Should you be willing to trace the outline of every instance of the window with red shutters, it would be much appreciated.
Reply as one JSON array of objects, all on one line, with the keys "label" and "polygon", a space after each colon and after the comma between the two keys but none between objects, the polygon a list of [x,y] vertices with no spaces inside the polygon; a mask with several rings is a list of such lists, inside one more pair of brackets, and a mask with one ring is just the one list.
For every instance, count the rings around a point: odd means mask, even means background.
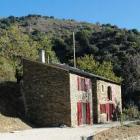
[{"label": "window with red shutters", "polygon": [[90,80],[82,77],[80,77],[78,75],[77,80],[77,87],[78,91],[87,91],[88,89],[89,87],[90,89]]}]

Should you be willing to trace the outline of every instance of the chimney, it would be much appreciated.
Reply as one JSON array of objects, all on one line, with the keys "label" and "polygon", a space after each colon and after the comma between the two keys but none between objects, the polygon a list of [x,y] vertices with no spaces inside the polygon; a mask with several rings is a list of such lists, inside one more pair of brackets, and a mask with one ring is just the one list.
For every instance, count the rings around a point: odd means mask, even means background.
[{"label": "chimney", "polygon": [[39,58],[42,63],[45,63],[45,50],[43,49],[41,49],[39,54]]}]

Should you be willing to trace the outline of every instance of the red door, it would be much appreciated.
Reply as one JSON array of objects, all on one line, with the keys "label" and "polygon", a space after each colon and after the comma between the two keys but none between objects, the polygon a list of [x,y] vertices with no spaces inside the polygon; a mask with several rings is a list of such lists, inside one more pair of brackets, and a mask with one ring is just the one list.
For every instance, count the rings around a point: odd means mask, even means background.
[{"label": "red door", "polygon": [[109,103],[107,103],[106,106],[106,111],[107,117],[107,121],[114,119],[113,118],[114,105]]},{"label": "red door", "polygon": [[77,105],[77,115],[78,125],[86,124],[90,124],[90,103],[86,103],[78,102]]},{"label": "red door", "polygon": [[109,115],[111,121],[113,118],[114,106],[113,104],[109,104]]}]

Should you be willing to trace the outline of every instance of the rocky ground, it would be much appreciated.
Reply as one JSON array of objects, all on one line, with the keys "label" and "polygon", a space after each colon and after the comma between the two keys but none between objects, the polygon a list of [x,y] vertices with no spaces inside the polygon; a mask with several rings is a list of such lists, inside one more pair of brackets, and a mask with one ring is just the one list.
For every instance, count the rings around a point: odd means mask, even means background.
[{"label": "rocky ground", "polygon": [[140,122],[136,122],[138,123],[134,123],[118,127],[111,128],[107,130],[101,132],[95,135],[94,140],[114,140],[116,139],[121,140],[125,138],[136,136],[140,136]]}]

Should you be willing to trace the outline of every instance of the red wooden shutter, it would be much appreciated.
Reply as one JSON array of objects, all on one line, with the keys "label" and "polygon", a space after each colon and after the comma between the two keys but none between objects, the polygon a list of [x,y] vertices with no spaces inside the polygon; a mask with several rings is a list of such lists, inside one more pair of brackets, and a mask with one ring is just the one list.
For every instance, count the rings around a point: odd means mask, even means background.
[{"label": "red wooden shutter", "polygon": [[103,109],[102,108],[102,104],[100,104],[100,112],[101,114]]},{"label": "red wooden shutter", "polygon": [[86,84],[87,80],[86,77],[85,79],[84,77],[84,91],[87,91],[87,82]]},{"label": "red wooden shutter", "polygon": [[109,104],[109,117],[111,121],[112,119],[113,108],[112,104]]},{"label": "red wooden shutter", "polygon": [[92,89],[92,83],[90,78],[89,83],[89,89]]},{"label": "red wooden shutter", "polygon": [[89,124],[90,124],[90,103],[86,103],[86,123]]},{"label": "red wooden shutter", "polygon": [[104,104],[100,104],[100,113],[106,113],[106,105]]},{"label": "red wooden shutter", "polygon": [[106,105],[104,103],[104,113],[106,113]]},{"label": "red wooden shutter", "polygon": [[81,91],[86,91],[86,87],[85,78],[80,78],[81,84]]},{"label": "red wooden shutter", "polygon": [[85,91],[88,91],[89,87],[89,79],[85,78]]},{"label": "red wooden shutter", "polygon": [[106,106],[106,111],[108,114],[109,110],[109,103],[107,103]]},{"label": "red wooden shutter", "polygon": [[83,82],[83,78],[80,78],[81,84],[80,82],[81,87],[81,91],[83,91],[83,86],[84,88]]},{"label": "red wooden shutter", "polygon": [[77,118],[78,124],[79,126],[82,122],[82,104],[83,103],[79,102],[77,104]]}]

